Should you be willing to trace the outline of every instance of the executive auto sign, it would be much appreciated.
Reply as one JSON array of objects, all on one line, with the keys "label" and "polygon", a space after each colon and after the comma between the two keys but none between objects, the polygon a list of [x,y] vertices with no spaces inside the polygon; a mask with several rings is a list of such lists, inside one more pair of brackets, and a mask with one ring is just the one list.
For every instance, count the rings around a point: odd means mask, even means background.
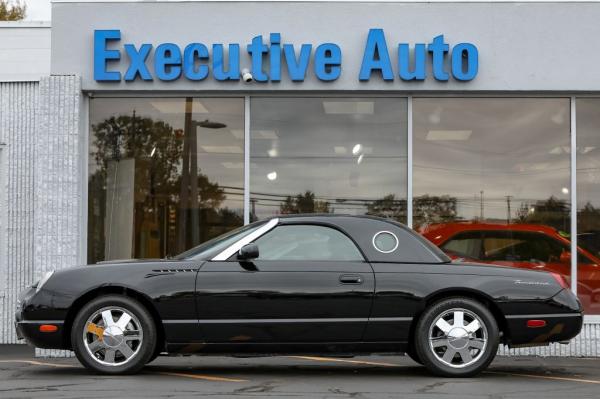
[{"label": "executive auto sign", "polygon": [[[217,81],[240,81],[246,63],[241,63],[242,50],[239,43],[222,44],[216,43],[209,46],[199,42],[190,43],[183,47],[173,43],[163,43],[156,45],[145,43],[137,46],[131,43],[121,43],[121,30],[95,30],[94,35],[94,80],[98,82],[141,81],[175,81],[183,78],[192,81],[201,81],[211,77]],[[373,78],[388,81],[424,81],[430,73],[436,81],[447,81],[452,78],[458,81],[471,81],[478,75],[478,48],[473,43],[458,43],[451,48],[442,35],[435,36],[430,43],[417,43],[412,46],[407,43],[398,43],[398,56],[396,60],[391,60],[389,48],[383,29],[370,29],[366,38],[362,60],[352,60],[343,62],[361,62],[357,80],[368,81]],[[317,79],[325,82],[337,80],[342,75],[343,55],[341,47],[334,43],[323,43],[315,46],[306,43],[298,46],[290,43],[283,43],[281,33],[270,33],[267,44],[263,35],[256,36],[246,46],[250,74],[256,82],[280,82],[283,68],[291,81],[302,82],[311,71]],[[120,72],[117,63],[126,62],[124,74]]]}]

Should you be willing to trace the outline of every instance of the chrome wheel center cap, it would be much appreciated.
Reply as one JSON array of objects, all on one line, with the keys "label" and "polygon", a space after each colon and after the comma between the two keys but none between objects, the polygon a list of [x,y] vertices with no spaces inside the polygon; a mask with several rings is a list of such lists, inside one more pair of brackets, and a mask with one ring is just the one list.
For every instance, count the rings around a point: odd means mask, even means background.
[{"label": "chrome wheel center cap", "polygon": [[116,347],[122,344],[124,339],[123,331],[119,327],[115,326],[110,326],[104,330],[103,339],[105,344],[110,347]]},{"label": "chrome wheel center cap", "polygon": [[448,341],[450,346],[455,349],[463,349],[468,345],[469,341],[469,333],[463,328],[459,327],[455,327],[448,332]]}]

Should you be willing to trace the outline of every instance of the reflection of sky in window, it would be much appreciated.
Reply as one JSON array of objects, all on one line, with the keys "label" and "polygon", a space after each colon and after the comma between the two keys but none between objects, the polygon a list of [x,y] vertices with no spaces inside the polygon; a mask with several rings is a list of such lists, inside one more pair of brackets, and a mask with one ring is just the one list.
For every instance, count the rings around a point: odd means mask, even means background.
[{"label": "reflection of sky in window", "polygon": [[[402,98],[251,98],[251,197],[259,199],[255,208],[259,218],[278,213],[280,201],[289,195],[293,196],[309,191],[315,194],[316,200],[329,202],[330,210],[340,213],[366,213],[366,201],[379,199],[389,194],[395,194],[396,199],[406,199],[407,123],[406,100]],[[277,172],[277,179],[268,179],[271,172]]]},{"label": "reflection of sky in window", "polygon": [[505,219],[507,212],[507,196],[511,196],[511,209],[513,216],[522,204],[530,204],[553,196],[568,203],[569,195],[562,188],[569,187],[570,165],[569,145],[570,117],[569,98],[459,98],[429,99],[414,99],[414,195],[447,195],[458,197],[458,217],[469,219],[480,216],[480,192],[483,191],[485,218]]},{"label": "reflection of sky in window", "polygon": [[[194,98],[192,119],[198,122],[207,121],[224,123],[226,127],[218,129],[212,129],[201,127],[197,128],[198,167],[200,172],[208,176],[209,180],[218,184],[226,190],[227,198],[220,206],[235,209],[243,209],[243,153],[244,105],[243,99],[219,98]],[[175,130],[184,128],[185,108],[185,98],[98,98],[91,101],[90,112],[90,126],[96,125],[106,119],[123,115],[131,116],[134,110],[137,117],[144,118],[151,118],[155,121],[163,121],[171,126]],[[98,167],[94,159],[90,156],[89,163],[89,173],[92,174]],[[90,153],[96,152],[92,131],[90,142]],[[242,135],[237,134],[241,131]]]}]

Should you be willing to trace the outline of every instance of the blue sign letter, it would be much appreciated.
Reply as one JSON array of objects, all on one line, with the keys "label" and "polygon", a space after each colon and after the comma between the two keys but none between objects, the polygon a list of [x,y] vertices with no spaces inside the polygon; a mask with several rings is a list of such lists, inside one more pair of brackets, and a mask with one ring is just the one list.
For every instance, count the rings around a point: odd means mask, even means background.
[{"label": "blue sign letter", "polygon": [[252,73],[254,80],[260,82],[264,82],[268,80],[268,75],[263,72],[262,67],[263,55],[269,51],[268,47],[263,42],[262,34],[253,38],[251,44],[247,45],[247,52],[251,55],[252,63]]},{"label": "blue sign letter", "polygon": [[384,33],[382,29],[370,29],[367,40],[360,72],[359,76],[359,80],[364,81],[369,81],[372,70],[380,70],[384,80],[388,81],[393,80],[394,76],[390,60]]},{"label": "blue sign letter", "polygon": [[[472,43],[460,43],[453,48],[452,53],[452,73],[455,79],[462,81],[470,81],[478,74],[478,50]],[[463,70],[463,56],[465,57],[467,65],[466,71]]]},{"label": "blue sign letter", "polygon": [[230,44],[229,47],[228,61],[229,65],[226,71],[224,67],[224,55],[223,44],[213,44],[213,74],[216,80],[222,81],[227,80],[240,80],[239,59],[240,54],[239,51],[239,44]]},{"label": "blue sign letter", "polygon": [[318,46],[315,51],[314,68],[316,76],[323,81],[332,81],[338,79],[341,73],[341,64],[342,54],[339,46],[333,43],[325,43]]},{"label": "blue sign letter", "polygon": [[130,81],[135,80],[137,74],[139,74],[142,79],[148,81],[152,81],[153,79],[146,66],[145,62],[152,48],[152,44],[143,44],[138,51],[133,44],[125,44],[124,48],[130,59],[130,64],[124,76],[125,81]]},{"label": "blue sign letter", "polygon": [[312,44],[302,44],[300,51],[299,59],[297,59],[295,53],[294,46],[290,44],[285,44],[283,47],[287,65],[288,73],[292,81],[304,81],[306,74],[309,62],[312,49]]},{"label": "blue sign letter", "polygon": [[156,75],[160,80],[167,81],[177,80],[181,74],[181,52],[178,46],[172,43],[163,43],[156,48],[154,56],[154,67]]},{"label": "blue sign letter", "polygon": [[432,43],[428,44],[428,51],[432,53],[433,59],[433,74],[436,80],[445,81],[449,80],[449,76],[444,67],[444,61],[445,55],[449,50],[449,45],[444,42],[444,35],[439,35],[434,38]]},{"label": "blue sign letter", "polygon": [[205,79],[208,75],[208,65],[199,65],[196,70],[196,60],[207,60],[209,56],[208,50],[204,44],[198,43],[191,43],[184,50],[183,64],[184,74],[187,79],[194,81],[199,81]]},{"label": "blue sign letter", "polygon": [[399,44],[399,63],[398,61],[399,68],[399,75],[402,80],[415,80],[420,81],[425,80],[426,73],[425,70],[425,57],[426,53],[425,44],[416,44],[414,52],[414,68],[411,72],[410,63],[410,48],[408,44]]},{"label": "blue sign letter", "polygon": [[279,82],[281,79],[281,44],[280,46],[281,37],[280,33],[271,33],[270,36],[270,77],[271,81],[275,82]]},{"label": "blue sign letter", "polygon": [[109,60],[120,60],[120,50],[106,50],[107,41],[120,40],[121,37],[120,30],[94,30],[94,79],[97,81],[120,81],[121,77],[120,72],[114,71],[107,71],[106,67]]}]

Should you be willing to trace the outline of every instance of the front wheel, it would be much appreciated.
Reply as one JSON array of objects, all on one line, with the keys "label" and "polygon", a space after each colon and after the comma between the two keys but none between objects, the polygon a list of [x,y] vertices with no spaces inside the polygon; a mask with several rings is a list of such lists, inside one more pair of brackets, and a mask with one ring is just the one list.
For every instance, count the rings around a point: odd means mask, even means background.
[{"label": "front wheel", "polygon": [[448,377],[469,377],[477,374],[486,368],[495,357],[499,342],[499,333],[498,326],[491,312],[482,304],[469,298],[458,297],[443,300],[434,304],[426,310],[418,322],[415,333],[415,347],[418,357],[430,371],[437,375]]},{"label": "front wheel", "polygon": [[80,310],[75,319],[71,333],[71,340],[73,348],[78,359],[86,368],[104,374],[128,374],[137,372],[146,364],[153,354],[156,346],[156,328],[151,316],[144,306],[132,298],[116,295],[109,295],[100,297],[88,303]]}]

